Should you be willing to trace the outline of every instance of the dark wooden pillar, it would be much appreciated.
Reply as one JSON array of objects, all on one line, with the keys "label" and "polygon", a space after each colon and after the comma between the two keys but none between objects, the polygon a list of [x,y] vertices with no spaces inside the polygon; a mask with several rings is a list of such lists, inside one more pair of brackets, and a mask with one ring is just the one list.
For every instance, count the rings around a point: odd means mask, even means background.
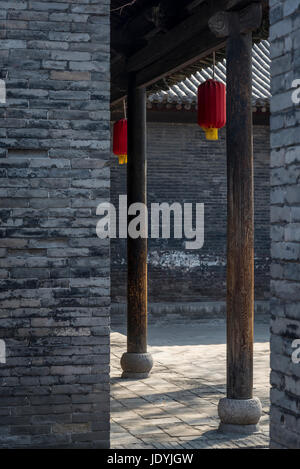
[{"label": "dark wooden pillar", "polygon": [[[120,360],[123,370],[123,378],[144,378],[148,376],[153,364],[151,356],[147,351],[147,237],[140,237],[133,239],[129,234],[127,243],[128,269],[127,302],[127,351]],[[147,168],[146,145],[146,89],[136,87],[134,74],[129,78],[128,101],[128,153],[127,176],[127,186],[128,208],[134,203],[138,202],[147,205]],[[128,224],[134,216],[128,216]]]},{"label": "dark wooden pillar", "polygon": [[227,122],[226,126],[227,146],[227,333],[227,397],[219,402],[219,415],[221,419],[221,426],[224,430],[252,432],[256,430],[261,412],[260,400],[253,398],[253,332],[254,310],[254,204],[253,159],[252,104],[252,29],[259,26],[261,19],[261,10],[259,4],[254,4],[241,12],[223,14],[223,33],[226,32],[227,40],[226,64],[227,72]]},{"label": "dark wooden pillar", "polygon": [[230,36],[227,41],[227,125],[226,129],[227,147],[227,397],[233,399],[252,399],[253,377],[253,330],[254,308],[254,219],[253,154],[252,115],[251,99],[252,95],[252,33],[242,34],[237,33]]},{"label": "dark wooden pillar", "polygon": [[[129,235],[127,243],[128,267],[128,334],[127,338],[128,352],[137,353],[143,353],[147,352],[147,238],[142,238],[132,239]],[[146,92],[145,88],[136,88],[133,79],[129,86],[128,95],[128,153],[127,178],[127,187],[128,207],[135,202],[139,202],[147,204],[147,170],[146,147]],[[129,215],[128,223],[131,217]]]}]

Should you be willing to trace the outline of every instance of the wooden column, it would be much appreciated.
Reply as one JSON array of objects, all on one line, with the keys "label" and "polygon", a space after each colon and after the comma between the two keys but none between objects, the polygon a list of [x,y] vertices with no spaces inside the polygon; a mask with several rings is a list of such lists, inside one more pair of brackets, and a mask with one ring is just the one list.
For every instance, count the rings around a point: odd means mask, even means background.
[{"label": "wooden column", "polygon": [[246,34],[232,34],[227,40],[227,125],[226,129],[227,147],[227,397],[233,399],[247,399],[252,398],[253,379],[253,329],[254,307],[254,227],[253,160],[252,107],[251,103],[252,91],[252,36],[250,32]]},{"label": "wooden column", "polygon": [[[140,237],[135,239],[128,236],[127,247],[128,276],[127,295],[127,352],[122,356],[121,363],[124,377],[144,378],[148,376],[153,364],[151,356],[147,351],[147,238]],[[128,99],[128,153],[127,176],[127,186],[128,208],[132,204],[138,202],[147,205],[147,169],[146,146],[146,89],[136,87],[135,75],[133,74],[129,78]],[[134,216],[128,216],[129,223]]]},{"label": "wooden column", "polygon": [[[127,292],[128,300],[128,334],[127,338],[128,348],[128,352],[137,353],[143,353],[147,352],[147,239],[138,238],[134,239],[128,238],[127,244],[128,266],[128,288]],[[146,148],[146,92],[145,88],[136,88],[133,79],[129,85],[128,96],[128,154],[127,177],[127,188],[128,206],[136,202],[141,202],[147,205],[147,171]]]},{"label": "wooden column", "polygon": [[227,36],[226,66],[227,70],[227,122],[226,126],[227,144],[227,397],[219,402],[219,415],[221,419],[221,429],[233,431],[256,431],[261,412],[260,400],[253,398],[253,332],[254,310],[254,199],[253,166],[252,97],[252,30],[259,26],[261,19],[261,10],[259,4],[254,4],[241,12],[223,13],[219,18],[218,26],[222,25],[222,33]]}]

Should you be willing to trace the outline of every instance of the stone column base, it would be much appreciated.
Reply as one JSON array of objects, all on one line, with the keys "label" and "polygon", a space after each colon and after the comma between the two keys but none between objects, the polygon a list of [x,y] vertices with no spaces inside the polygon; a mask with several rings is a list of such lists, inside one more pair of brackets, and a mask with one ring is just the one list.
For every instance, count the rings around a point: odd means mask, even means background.
[{"label": "stone column base", "polygon": [[259,426],[258,424],[254,425],[246,425],[228,424],[224,424],[221,422],[219,426],[218,430],[223,433],[235,433],[247,435],[259,432]]},{"label": "stone column base", "polygon": [[130,353],[126,352],[128,353],[124,353],[121,359],[121,366],[123,370],[122,378],[143,379],[148,378],[151,370],[153,366],[153,361],[152,357],[150,353]]},{"label": "stone column base", "polygon": [[262,409],[260,401],[258,398],[246,399],[233,399],[223,398],[219,401],[218,412],[221,422],[219,428],[219,430],[223,432],[249,434],[259,431],[259,427],[258,423],[262,413]]}]

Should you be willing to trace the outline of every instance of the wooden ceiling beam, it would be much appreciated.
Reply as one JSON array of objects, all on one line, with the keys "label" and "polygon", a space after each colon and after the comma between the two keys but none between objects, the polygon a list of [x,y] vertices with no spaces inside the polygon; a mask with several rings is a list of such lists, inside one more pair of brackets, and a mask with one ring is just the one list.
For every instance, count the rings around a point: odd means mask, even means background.
[{"label": "wooden ceiling beam", "polygon": [[[217,38],[207,27],[203,32],[191,40],[186,42],[182,47],[178,48],[167,56],[136,73],[136,82],[138,86],[147,87],[166,76],[183,69],[205,57],[215,51],[225,46],[225,40],[222,38]],[[113,85],[111,93],[111,104],[115,105],[126,97],[127,92],[128,74],[126,71],[126,61],[120,61],[112,66],[112,81]]]},{"label": "wooden ceiling beam", "polygon": [[187,41],[201,32],[207,25],[208,19],[220,10],[226,10],[230,7],[228,6],[235,7],[239,4],[251,3],[251,0],[220,0],[217,2],[213,2],[209,8],[206,4],[201,4],[195,9],[195,13],[167,33],[160,36],[152,40],[151,43],[133,55],[128,59],[127,68],[128,72],[135,72],[140,70],[165,56],[171,51],[179,47]]},{"label": "wooden ceiling beam", "polygon": [[168,75],[172,74],[200,60],[200,59],[225,46],[225,42],[224,39],[216,38],[214,34],[206,27],[201,33],[184,42],[183,46],[178,47],[160,59],[136,73],[137,86],[149,86],[152,84]]}]

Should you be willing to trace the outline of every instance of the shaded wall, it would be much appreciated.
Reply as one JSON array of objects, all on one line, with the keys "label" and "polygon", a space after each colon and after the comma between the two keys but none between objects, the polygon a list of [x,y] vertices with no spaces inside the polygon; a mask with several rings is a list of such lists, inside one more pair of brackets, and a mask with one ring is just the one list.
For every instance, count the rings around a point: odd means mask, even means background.
[{"label": "shaded wall", "polygon": [[[292,101],[292,93],[297,90],[292,88],[293,80],[300,78],[299,42],[300,32],[300,1],[271,1],[270,14],[271,29],[270,34],[272,65],[271,140],[271,213],[272,262],[271,275],[271,386],[271,415],[270,432],[272,448],[300,448],[300,413],[299,409],[300,391],[300,383],[299,344],[292,342],[300,339],[300,187],[299,183],[300,173],[300,156],[299,103]],[[299,84],[296,97],[300,98]]]},{"label": "shaded wall", "polygon": [[[185,250],[185,239],[149,239],[149,302],[156,304],[154,311],[171,311],[191,314],[206,313],[223,314],[226,291],[226,177],[225,128],[221,131],[220,140],[216,142],[209,142],[204,139],[204,133],[197,125],[189,124],[156,123],[148,122],[148,197],[149,207],[152,202],[205,203],[205,241],[202,250]],[[266,301],[269,295],[269,126],[254,126],[255,184],[255,251],[256,301]],[[115,239],[111,243],[112,264],[111,268],[112,284],[113,319],[124,311],[124,303],[126,299],[126,240]],[[126,194],[126,167],[117,165],[116,157],[112,156],[111,179],[111,199],[118,206],[118,194]]]},{"label": "shaded wall", "polygon": [[1,225],[0,254],[0,338],[6,342],[6,363],[0,363],[0,448],[32,447],[37,448],[108,448],[109,441],[109,242],[100,242],[95,233],[97,200],[109,199],[109,150],[110,146],[109,117],[109,2],[105,0],[63,1],[1,1],[1,73],[7,87],[7,103],[1,105],[0,214]]}]

